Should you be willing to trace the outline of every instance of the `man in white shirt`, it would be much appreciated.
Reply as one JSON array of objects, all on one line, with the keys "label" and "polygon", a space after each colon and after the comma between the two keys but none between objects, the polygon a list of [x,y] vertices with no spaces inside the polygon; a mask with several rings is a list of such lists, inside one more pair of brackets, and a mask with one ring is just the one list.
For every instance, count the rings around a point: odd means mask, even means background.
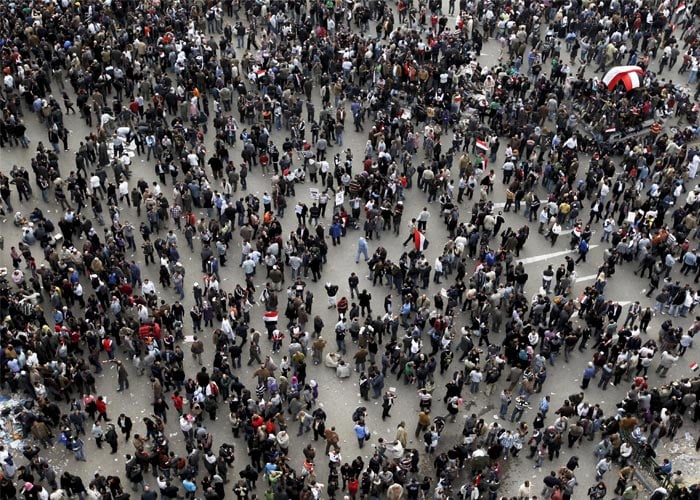
[{"label": "man in white shirt", "polygon": [[100,177],[93,173],[90,179],[90,187],[93,195],[99,194],[100,199],[104,199],[104,192],[102,188],[101,183]]},{"label": "man in white shirt", "polygon": [[121,204],[126,198],[127,205],[131,208],[131,201],[129,195],[130,191],[128,182],[125,177],[122,177],[118,186],[119,194],[119,200]]},{"label": "man in white shirt", "polygon": [[154,283],[149,280],[147,278],[143,280],[142,287],[142,295],[145,296],[156,291]]}]

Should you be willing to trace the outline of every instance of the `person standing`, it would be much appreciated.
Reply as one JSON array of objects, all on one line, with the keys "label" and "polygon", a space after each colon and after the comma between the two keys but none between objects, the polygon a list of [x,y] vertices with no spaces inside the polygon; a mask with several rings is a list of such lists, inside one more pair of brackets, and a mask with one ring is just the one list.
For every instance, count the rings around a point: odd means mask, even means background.
[{"label": "person standing", "polygon": [[102,443],[104,436],[104,431],[98,419],[93,424],[91,431],[92,436],[95,440],[97,446],[100,450],[102,447]]},{"label": "person standing", "polygon": [[510,422],[514,422],[521,419],[524,411],[528,406],[527,399],[523,396],[518,396],[515,400],[515,405],[513,411],[511,415]]},{"label": "person standing", "polygon": [[596,466],[595,481],[601,481],[606,472],[611,469],[612,465],[612,461],[611,457],[605,457],[600,460]]},{"label": "person standing", "polygon": [[76,436],[71,441],[71,450],[73,451],[75,459],[78,461],[87,461],[85,456],[84,447],[84,441],[80,437]]},{"label": "person standing", "polygon": [[422,211],[421,211],[416,219],[417,225],[417,229],[420,231],[425,231],[427,228],[427,223],[430,217],[430,213],[425,206]]},{"label": "person standing", "polygon": [[550,237],[551,241],[551,246],[554,247],[560,234],[561,234],[562,229],[560,224],[559,223],[555,221],[552,226],[548,235]]},{"label": "person standing", "polygon": [[360,256],[364,257],[365,262],[369,261],[368,252],[368,244],[366,238],[362,236],[358,240],[358,244],[356,256],[355,261],[357,265],[359,262]]},{"label": "person standing", "polygon": [[612,363],[607,363],[602,366],[601,371],[601,377],[597,387],[602,388],[602,390],[606,390],[609,383],[612,377],[613,373],[613,367]]},{"label": "person standing", "polygon": [[[190,348],[191,353],[194,359],[198,362],[199,365],[202,365],[202,356],[204,349],[203,342],[196,336],[193,337],[193,342]],[[201,313],[199,313],[200,317],[201,322]],[[194,316],[193,319],[194,321]],[[200,330],[201,332],[201,327]]]},{"label": "person standing", "polygon": [[394,402],[395,396],[392,392],[386,391],[383,398],[382,408],[383,408],[382,416],[382,420],[385,420],[386,417],[391,417],[390,412]]},{"label": "person standing", "polygon": [[339,287],[336,285],[329,282],[325,284],[325,288],[327,293],[328,299],[328,309],[336,308],[336,296],[338,292]]},{"label": "person standing", "polygon": [[473,394],[477,394],[479,391],[480,382],[481,382],[483,378],[483,374],[479,367],[475,367],[469,374],[470,382],[470,392]]},{"label": "person standing", "polygon": [[674,363],[678,361],[679,357],[677,356],[673,356],[669,351],[663,351],[661,354],[659,364],[656,370],[656,372],[661,378],[665,378],[669,369]]},{"label": "person standing", "polygon": [[359,448],[363,449],[365,441],[369,439],[369,432],[363,420],[360,420],[355,424],[354,429],[358,443]]},{"label": "person standing", "polygon": [[118,449],[118,438],[115,427],[112,423],[107,426],[107,431],[104,436],[104,440],[110,445],[111,449],[110,454],[116,454]]},{"label": "person standing", "polygon": [[431,422],[430,413],[430,408],[426,408],[419,412],[417,425],[415,433],[415,437],[418,438],[421,434],[423,432],[428,429]]},{"label": "person standing", "polygon": [[640,497],[639,496],[639,492],[637,487],[636,484],[631,484],[633,485],[628,486],[624,491],[621,498],[624,500],[635,500]]},{"label": "person standing", "polygon": [[582,382],[580,388],[585,390],[588,386],[591,380],[594,376],[596,371],[593,362],[589,362],[583,373]]},{"label": "person standing", "polygon": [[103,396],[98,396],[95,402],[95,406],[98,413],[97,421],[100,421],[102,419],[106,422],[111,421],[107,414],[107,407],[105,402]]},{"label": "person standing", "polygon": [[583,238],[580,240],[578,247],[579,256],[575,262],[577,264],[582,261],[586,263],[586,256],[589,250],[589,246],[587,240]]},{"label": "person standing", "polygon": [[252,340],[249,345],[249,360],[247,364],[249,367],[255,360],[259,364],[263,364],[260,357],[261,351],[259,344],[256,341]]},{"label": "person standing", "polygon": [[624,323],[622,328],[628,328],[626,327],[634,328],[634,325],[641,311],[641,307],[639,301],[635,301],[629,306],[627,315]]},{"label": "person standing", "polygon": [[640,323],[639,328],[641,332],[646,333],[648,326],[651,321],[653,317],[653,311],[651,307],[646,307],[640,314]]},{"label": "person standing", "polygon": [[504,389],[500,396],[500,401],[499,418],[505,419],[507,415],[508,407],[510,406],[512,399],[510,391],[508,389]]},{"label": "person standing", "polygon": [[627,484],[634,478],[634,466],[627,466],[620,469],[618,473],[618,480],[615,488],[614,493],[618,495],[623,495],[627,488]]},{"label": "person standing", "polygon": [[118,372],[117,371],[118,381],[118,386],[117,392],[120,392],[124,390],[129,388],[128,372],[122,361],[118,360],[116,361]]},{"label": "person standing", "polygon": [[193,478],[185,477],[182,481],[183,488],[185,489],[187,499],[192,500],[195,498],[195,494],[197,489],[196,480]]},{"label": "person standing", "polygon": [[118,418],[117,423],[122,433],[125,437],[125,442],[129,442],[131,432],[133,425],[131,418],[127,416],[123,413],[121,413]]},{"label": "person standing", "polygon": [[351,295],[351,299],[354,299],[357,295],[359,298],[359,288],[358,290],[359,282],[359,278],[356,274],[355,272],[352,272],[348,279],[348,284],[350,289]]},{"label": "person standing", "polygon": [[337,452],[340,450],[339,444],[339,436],[336,431],[335,427],[326,428],[324,432],[324,437],[326,441],[326,454],[328,455],[331,447],[333,447],[334,451]]},{"label": "person standing", "polygon": [[364,317],[366,312],[369,318],[372,313],[371,305],[372,295],[366,289],[362,289],[364,290],[358,295],[358,304],[360,308],[361,316]]}]

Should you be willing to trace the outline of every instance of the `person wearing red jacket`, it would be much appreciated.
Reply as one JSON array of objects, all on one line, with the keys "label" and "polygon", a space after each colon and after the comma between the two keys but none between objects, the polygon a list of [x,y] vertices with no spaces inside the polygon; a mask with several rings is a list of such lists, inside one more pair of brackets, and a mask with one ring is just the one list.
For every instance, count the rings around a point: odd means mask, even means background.
[{"label": "person wearing red jacket", "polygon": [[348,481],[348,491],[350,498],[355,499],[359,488],[359,481],[357,477],[354,477]]},{"label": "person wearing red jacket", "polygon": [[111,421],[107,414],[107,407],[103,397],[99,395],[95,401],[95,405],[98,413],[96,420],[98,422],[102,419],[107,422]]},{"label": "person wearing red jacket", "polygon": [[109,337],[105,337],[102,341],[103,350],[107,353],[109,360],[113,360],[115,357],[114,341],[110,338]]},{"label": "person wearing red jacket", "polygon": [[183,412],[183,408],[184,402],[183,398],[180,394],[179,391],[175,391],[173,395],[171,395],[171,400],[173,401],[173,405],[178,413],[179,416],[182,416]]}]

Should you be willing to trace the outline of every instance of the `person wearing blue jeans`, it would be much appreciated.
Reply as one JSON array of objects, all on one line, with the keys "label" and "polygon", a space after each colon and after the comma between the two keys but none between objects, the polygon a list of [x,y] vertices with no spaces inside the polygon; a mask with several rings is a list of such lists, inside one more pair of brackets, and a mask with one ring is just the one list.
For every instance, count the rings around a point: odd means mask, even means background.
[{"label": "person wearing blue jeans", "polygon": [[337,331],[336,334],[337,351],[343,354],[344,355],[346,354],[345,339],[345,332],[343,331]]},{"label": "person wearing blue jeans", "polygon": [[505,419],[507,415],[508,409],[510,405],[512,400],[510,390],[504,389],[499,397],[501,402],[499,412],[499,417]]},{"label": "person wearing blue jeans", "polygon": [[356,258],[355,257],[356,264],[359,263],[360,256],[364,256],[365,263],[369,260],[368,253],[368,244],[365,238],[361,236],[358,241],[358,245],[357,249]]},{"label": "person wearing blue jeans", "polygon": [[359,448],[363,448],[366,439],[369,433],[363,421],[358,421],[358,423],[354,426],[354,430],[358,441]]}]

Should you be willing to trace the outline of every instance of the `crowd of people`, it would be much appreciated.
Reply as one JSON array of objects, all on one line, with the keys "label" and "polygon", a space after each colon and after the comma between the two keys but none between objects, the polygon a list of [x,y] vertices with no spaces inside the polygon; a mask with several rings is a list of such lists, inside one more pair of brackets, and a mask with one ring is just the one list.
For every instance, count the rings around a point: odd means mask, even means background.
[{"label": "crowd of people", "polygon": [[[699,498],[700,489],[656,447],[662,439],[674,439],[688,412],[698,421],[698,379],[659,382],[692,345],[700,320],[686,328],[672,322],[692,314],[700,295],[685,277],[700,274],[695,247],[700,189],[692,187],[699,163],[692,89],[663,76],[679,62],[694,86],[697,78],[696,6],[666,2],[605,2],[599,5],[443,2],[242,2],[238,1],[3,3],[0,25],[3,76],[0,148],[32,159],[0,173],[0,196],[16,227],[5,232],[12,266],[0,287],[2,388],[23,400],[4,416],[27,439],[20,450],[0,444],[0,498],[40,500],[179,497],[294,498],[534,498],[539,491],[527,480],[514,492],[502,486],[504,471],[525,446],[535,469],[560,459],[561,446],[596,440],[594,484],[579,486],[576,455],[544,477],[544,498],[605,497],[617,472],[614,494],[626,499],[649,497]],[[369,410],[360,406],[347,423],[327,421],[322,380],[310,376],[329,365],[340,378],[356,377],[362,399],[381,401],[381,420],[389,419],[397,396],[387,379],[416,388],[418,414],[412,441],[413,422],[401,419],[394,436],[377,436],[368,428]],[[85,461],[106,442],[116,455],[122,436],[128,444],[124,469],[88,478],[54,467],[43,448],[58,442],[77,461]],[[581,392],[570,395],[548,419],[552,398],[547,394],[532,408],[558,358],[595,350],[581,378]],[[135,376],[152,390],[152,414],[136,422],[128,410],[112,411],[99,376],[109,365],[120,393]],[[622,299],[606,297],[606,285],[622,266],[648,278],[651,303],[629,302],[624,322]],[[562,263],[549,264],[534,279],[518,257],[532,236],[572,250]],[[611,88],[585,72],[628,63],[646,70],[640,89]],[[598,239],[606,247],[592,286],[574,294],[578,268]],[[354,271],[344,284],[329,277],[328,266],[341,250],[369,269],[367,286]],[[631,386],[611,415],[585,397],[592,379],[599,388]],[[469,410],[483,386],[500,407],[493,422]],[[374,440],[369,463],[340,447],[342,428],[352,428],[359,449]],[[502,51],[484,66],[481,50],[492,37]],[[210,430],[218,415],[231,423],[231,436],[217,436]],[[328,476],[319,477],[317,441],[324,440]],[[290,453],[290,434],[309,438],[301,453]],[[459,441],[440,439],[464,415]],[[655,315],[667,315],[655,340],[647,331]],[[302,184],[315,187],[310,207],[296,191]],[[658,467],[649,475],[634,466],[654,457]],[[183,442],[167,433],[168,420],[177,421]],[[388,233],[403,240],[404,251],[393,253]],[[267,187],[259,197],[247,185],[264,179]],[[35,201],[60,207],[58,221]],[[74,113],[90,133],[76,138]],[[326,294],[328,311],[314,303],[314,292]],[[201,267],[183,265],[184,258],[199,255]],[[347,147],[359,135],[365,149]],[[425,209],[405,206],[408,196]],[[636,135],[634,140],[617,140],[619,133]]]}]

